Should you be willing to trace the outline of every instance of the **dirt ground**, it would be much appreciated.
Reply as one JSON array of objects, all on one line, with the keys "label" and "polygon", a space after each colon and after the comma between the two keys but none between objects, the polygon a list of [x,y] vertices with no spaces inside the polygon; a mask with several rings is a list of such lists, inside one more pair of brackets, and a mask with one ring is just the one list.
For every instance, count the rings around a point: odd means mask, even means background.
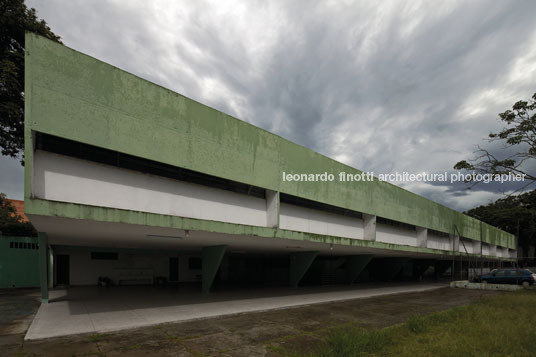
[{"label": "dirt ground", "polygon": [[38,291],[22,291],[18,298],[16,294],[0,294],[0,355],[5,356],[173,356],[276,356],[280,347],[292,351],[313,349],[318,345],[328,328],[355,323],[367,328],[383,327],[403,322],[414,313],[424,314],[467,304],[484,296],[499,292],[443,288],[425,292],[400,294],[299,307],[215,318],[179,323],[174,323],[98,335],[79,335],[35,341],[23,341],[24,333],[38,306]]},{"label": "dirt ground", "polygon": [[0,289],[0,355],[3,355],[4,346],[20,343],[22,337],[25,333],[31,323],[33,318],[39,307],[40,301],[40,293],[38,289]]}]

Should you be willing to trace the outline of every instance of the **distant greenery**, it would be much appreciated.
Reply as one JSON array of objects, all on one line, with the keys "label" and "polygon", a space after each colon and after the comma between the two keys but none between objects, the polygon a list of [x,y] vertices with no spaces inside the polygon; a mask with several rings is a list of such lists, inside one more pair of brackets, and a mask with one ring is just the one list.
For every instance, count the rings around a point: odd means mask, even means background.
[{"label": "distant greenery", "polygon": [[24,222],[22,217],[18,215],[15,208],[12,204],[6,197],[5,193],[0,193],[0,234],[7,236],[35,236],[38,234],[33,227],[30,222]]},{"label": "distant greenery", "polygon": [[[328,334],[324,342],[313,354],[288,353],[292,356],[344,357],[353,356],[500,356],[536,356],[536,329],[534,329],[534,316],[536,316],[536,290],[511,293],[507,293],[482,299],[467,306],[454,308],[446,311],[434,313],[424,316],[414,315],[406,323],[382,329],[365,329],[354,326],[333,329]],[[284,350],[279,352],[285,354]]]},{"label": "distant greenery", "polygon": [[483,205],[465,212],[469,215],[511,233],[519,236],[519,244],[523,249],[526,254],[528,250],[529,245],[536,245],[536,189],[526,193],[514,196],[508,196],[487,205]]}]

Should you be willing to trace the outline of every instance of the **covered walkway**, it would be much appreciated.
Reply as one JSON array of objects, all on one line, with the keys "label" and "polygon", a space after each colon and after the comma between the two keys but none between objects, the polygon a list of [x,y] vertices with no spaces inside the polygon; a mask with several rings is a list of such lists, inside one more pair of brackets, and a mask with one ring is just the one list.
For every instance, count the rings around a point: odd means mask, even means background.
[{"label": "covered walkway", "polygon": [[38,339],[85,333],[99,333],[166,323],[183,321],[265,310],[287,308],[296,306],[408,292],[417,292],[445,287],[446,283],[379,283],[348,286],[327,286],[307,287],[295,289],[287,288],[237,289],[222,291],[212,294],[204,294],[194,287],[171,287],[161,288],[142,286],[118,287],[105,288],[101,287],[74,287],[66,289],[57,289],[50,291],[50,303],[41,305],[25,337],[26,340]]}]

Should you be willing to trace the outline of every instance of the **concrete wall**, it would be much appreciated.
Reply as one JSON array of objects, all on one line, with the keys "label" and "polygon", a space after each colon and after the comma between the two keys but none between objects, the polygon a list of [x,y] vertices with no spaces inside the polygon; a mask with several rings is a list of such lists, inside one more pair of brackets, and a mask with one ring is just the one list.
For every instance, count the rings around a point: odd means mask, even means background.
[{"label": "concrete wall", "polygon": [[327,212],[307,208],[289,204],[282,203],[280,206],[280,228],[285,229],[336,236],[358,239],[363,239],[363,223],[362,219],[344,216]]},{"label": "concrete wall", "polygon": [[380,223],[376,223],[376,241],[381,242],[396,244],[406,245],[411,246],[417,246],[417,232],[414,230],[406,229],[399,226],[393,226],[388,224]]},{"label": "concrete wall", "polygon": [[428,232],[427,243],[427,247],[430,248],[444,250],[449,251],[447,250],[452,250],[451,242],[449,237],[444,237],[436,234],[430,231]]},{"label": "concrete wall", "polygon": [[[54,250],[54,254],[66,254],[70,256],[70,285],[96,285],[100,276],[111,278],[115,283],[120,270],[127,269],[142,269],[152,270],[154,279],[159,276],[163,276],[169,279],[169,257],[179,257],[179,282],[187,282],[198,281],[198,276],[202,273],[200,269],[194,270],[190,270],[188,266],[188,260],[192,255],[177,254],[155,253],[133,252],[118,251],[118,260],[95,260],[91,259],[91,248],[84,250],[78,248],[72,249],[68,247],[61,247]],[[110,248],[109,252],[117,252]],[[94,251],[103,251],[101,248]]]},{"label": "concrete wall", "polygon": [[34,180],[33,193],[35,197],[49,200],[85,204],[95,206],[108,207],[209,220],[260,226],[266,226],[267,222],[266,203],[264,199],[223,190],[136,172],[37,150],[34,157]]},{"label": "concrete wall", "polygon": [[[459,252],[466,253],[466,252],[470,254],[473,253],[480,253],[480,251],[476,252],[474,251],[473,240],[463,239],[464,238],[460,239],[459,248]],[[465,244],[465,249],[464,247]],[[462,243],[463,241],[463,245]]]},{"label": "concrete wall", "polygon": [[[40,214],[31,197],[33,154],[32,131],[37,131],[200,172],[316,201],[447,233],[452,233],[455,224],[463,237],[480,240],[480,221],[391,184],[377,180],[370,182],[291,182],[282,180],[282,173],[337,173],[361,174],[357,170],[287,140],[153,84],[105,63],[43,38],[28,34],[26,38],[25,87],[25,139],[26,151],[25,182],[26,212]],[[516,249],[514,236],[483,223],[483,241]],[[57,208],[55,214],[69,214]]]},{"label": "concrete wall", "polygon": [[489,255],[490,253],[490,248],[489,244],[483,243],[482,246],[482,255]]}]

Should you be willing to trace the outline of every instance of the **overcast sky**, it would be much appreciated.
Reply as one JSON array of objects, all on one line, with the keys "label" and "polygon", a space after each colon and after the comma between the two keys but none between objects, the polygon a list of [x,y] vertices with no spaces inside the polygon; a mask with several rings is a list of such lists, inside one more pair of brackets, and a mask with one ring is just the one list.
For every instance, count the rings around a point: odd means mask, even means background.
[{"label": "overcast sky", "polygon": [[[536,90],[536,1],[324,1],[315,6],[309,1],[114,1],[48,0],[28,2],[62,39],[66,45],[135,74],[359,169],[378,173],[407,172],[451,172],[456,161],[471,158],[476,144],[483,144],[488,133],[503,128],[496,114],[507,109],[517,100],[529,98]],[[480,185],[469,191],[462,185],[415,183],[399,183],[402,187],[458,210],[465,210],[497,198],[512,186]],[[17,162],[3,158],[0,176],[1,190],[16,198],[23,198],[22,171]]]}]

